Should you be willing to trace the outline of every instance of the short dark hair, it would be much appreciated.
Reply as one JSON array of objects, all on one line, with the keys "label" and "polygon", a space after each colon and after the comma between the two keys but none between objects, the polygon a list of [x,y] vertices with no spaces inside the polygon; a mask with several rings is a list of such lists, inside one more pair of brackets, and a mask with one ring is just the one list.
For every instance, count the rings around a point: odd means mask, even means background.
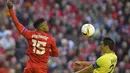
[{"label": "short dark hair", "polygon": [[41,23],[45,21],[43,18],[40,18],[36,20],[33,25],[34,25],[35,28],[37,28]]},{"label": "short dark hair", "polygon": [[104,37],[103,40],[103,42],[105,46],[108,45],[111,50],[114,51],[114,46],[115,44],[113,40],[109,37]]}]

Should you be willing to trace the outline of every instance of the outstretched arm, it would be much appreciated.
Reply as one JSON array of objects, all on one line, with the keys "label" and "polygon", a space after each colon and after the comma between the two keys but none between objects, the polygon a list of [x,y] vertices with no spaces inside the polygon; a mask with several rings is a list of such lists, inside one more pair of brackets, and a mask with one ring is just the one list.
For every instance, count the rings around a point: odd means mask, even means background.
[{"label": "outstretched arm", "polygon": [[7,3],[7,7],[8,5],[9,12],[14,23],[16,28],[17,28],[20,33],[22,33],[25,29],[25,28],[18,20],[13,9],[13,5],[11,1],[8,0]]},{"label": "outstretched arm", "polygon": [[[101,63],[104,62],[102,61],[102,57],[99,58],[95,63],[83,62],[78,64],[89,65],[89,66],[83,69],[76,72],[74,73],[89,73],[89,72],[92,72],[94,69],[99,68],[101,67]],[[90,64],[90,65],[89,64]]]},{"label": "outstretched arm", "polygon": [[94,69],[93,65],[91,65],[79,71],[75,72],[76,73],[88,73],[93,71]]},{"label": "outstretched arm", "polygon": [[93,64],[92,62],[82,61],[78,61],[74,62],[75,65],[80,66],[89,66]]}]

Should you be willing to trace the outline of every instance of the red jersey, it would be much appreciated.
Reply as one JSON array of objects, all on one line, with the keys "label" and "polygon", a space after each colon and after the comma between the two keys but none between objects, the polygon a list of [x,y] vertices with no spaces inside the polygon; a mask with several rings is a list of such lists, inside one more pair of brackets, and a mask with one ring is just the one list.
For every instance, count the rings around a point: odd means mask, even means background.
[{"label": "red jersey", "polygon": [[25,28],[22,32],[22,35],[27,39],[28,43],[28,48],[26,52],[29,57],[29,62],[34,63],[36,63],[36,65],[39,64],[38,67],[41,66],[46,66],[46,63],[47,65],[49,55],[53,55],[49,52],[52,50],[54,51],[52,52],[57,52],[57,50],[55,42],[51,35],[48,34],[43,32],[34,31],[30,31]]},{"label": "red jersey", "polygon": [[13,9],[10,9],[9,11],[11,15],[13,21],[16,27],[21,34],[27,39],[28,43],[28,48],[26,52],[29,57],[29,60],[27,64],[27,68],[31,68],[44,67],[45,70],[47,67],[48,57],[51,56],[58,56],[58,50],[56,46],[56,44],[52,36],[46,33],[38,31],[32,31],[28,30],[20,23],[19,22],[15,14]]}]

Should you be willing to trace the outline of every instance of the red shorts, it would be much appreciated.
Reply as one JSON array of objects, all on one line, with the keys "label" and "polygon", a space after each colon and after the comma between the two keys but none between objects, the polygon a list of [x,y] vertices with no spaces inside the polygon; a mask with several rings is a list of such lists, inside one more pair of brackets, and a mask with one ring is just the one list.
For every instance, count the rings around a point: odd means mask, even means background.
[{"label": "red shorts", "polygon": [[28,61],[28,62],[25,69],[24,68],[24,73],[47,73],[47,66],[42,64],[34,63],[32,63]]},{"label": "red shorts", "polygon": [[47,73],[47,71],[42,68],[25,68],[24,71],[24,73]]}]

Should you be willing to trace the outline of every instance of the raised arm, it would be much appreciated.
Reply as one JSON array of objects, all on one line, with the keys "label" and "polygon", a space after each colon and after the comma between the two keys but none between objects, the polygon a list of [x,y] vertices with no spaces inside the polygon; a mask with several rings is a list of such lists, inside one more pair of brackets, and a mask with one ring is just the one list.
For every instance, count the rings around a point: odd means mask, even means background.
[{"label": "raised arm", "polygon": [[16,28],[17,28],[20,33],[22,33],[23,32],[25,28],[18,20],[13,9],[13,5],[11,1],[8,0],[7,3],[7,7],[8,5],[9,12],[14,23]]}]

